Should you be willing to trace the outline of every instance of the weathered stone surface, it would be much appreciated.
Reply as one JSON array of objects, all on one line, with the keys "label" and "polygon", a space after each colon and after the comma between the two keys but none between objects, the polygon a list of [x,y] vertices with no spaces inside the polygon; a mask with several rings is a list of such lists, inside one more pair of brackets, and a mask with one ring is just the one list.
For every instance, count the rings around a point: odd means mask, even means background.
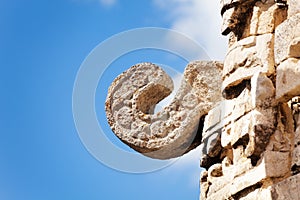
[{"label": "weathered stone surface", "polygon": [[234,105],[232,109],[230,114],[223,118],[224,130],[221,136],[221,144],[223,147],[235,145],[236,142],[242,142],[239,140],[249,140],[248,146],[246,151],[248,156],[253,154],[258,155],[263,151],[270,136],[273,133],[275,120],[275,114],[276,110],[272,106],[274,101],[275,89],[271,80],[261,73],[256,73],[251,80],[251,91],[246,88],[236,99],[232,100]]},{"label": "weathered stone surface", "polygon": [[300,59],[290,58],[281,63],[278,67],[277,69],[276,86],[276,99],[279,101],[287,101],[293,97],[296,96],[300,95]]},{"label": "weathered stone surface", "polygon": [[212,158],[212,157],[216,157],[220,152],[222,148],[221,145],[221,130],[217,130],[213,132],[209,132],[211,133],[210,135],[206,135],[206,137],[202,139],[202,145],[203,143],[202,150],[202,154],[207,155]]},{"label": "weathered stone surface", "polygon": [[[289,171],[289,163],[290,165],[289,157],[289,153],[285,152],[286,153],[278,152],[267,151],[263,153],[262,158],[259,162],[257,166],[249,170],[245,173],[241,175],[236,177],[231,181],[217,191],[208,194],[207,199],[211,200],[220,199],[230,199],[241,191],[247,188],[250,188],[255,185],[261,183],[264,179],[269,178],[277,178],[286,176]],[[253,191],[256,189],[254,186]],[[248,193],[252,192],[251,189]],[[208,192],[211,189],[209,188]],[[212,185],[213,183],[209,183]]]},{"label": "weathered stone surface", "polygon": [[226,11],[227,10],[233,7],[249,7],[247,6],[252,5],[257,1],[259,0],[222,0],[220,1],[221,9],[221,15],[223,15]]},{"label": "weathered stone surface", "polygon": [[208,176],[208,172],[206,171],[202,171],[200,177],[200,199],[206,199],[208,190],[209,190],[209,182],[207,180]]},{"label": "weathered stone surface", "polygon": [[134,66],[116,78],[110,87],[106,102],[106,110],[108,121],[116,135],[124,142],[136,150],[150,157],[162,159],[166,159],[179,156],[199,145],[200,141],[194,140],[196,136],[200,117],[206,114],[221,98],[221,94],[220,89],[222,64],[218,62],[208,61],[191,62],[186,68],[181,85],[173,101],[159,113],[153,114],[153,110],[156,104],[172,92],[172,80],[159,67],[149,63],[143,63]]},{"label": "weathered stone surface", "polygon": [[237,142],[246,142],[246,146],[245,152],[247,156],[255,155],[259,156],[265,149],[269,140],[269,138],[272,134],[274,130],[274,117],[271,115],[274,115],[274,110],[270,109],[265,111],[270,113],[269,115],[265,115],[256,110],[254,110],[249,113],[241,118],[230,126],[226,127],[226,131],[222,132],[221,139],[221,144],[223,147],[235,145]]},{"label": "weathered stone surface", "polygon": [[288,53],[288,56],[291,57],[300,58],[300,37],[295,37],[297,38],[294,38],[291,42]]},{"label": "weathered stone surface", "polygon": [[287,0],[288,2],[288,16],[291,17],[298,13],[300,13],[300,1],[298,0]]},{"label": "weathered stone surface", "polygon": [[249,193],[245,196],[242,197],[238,200],[272,200],[272,198],[270,188],[266,189],[260,188],[253,191],[254,192]]},{"label": "weathered stone surface", "polygon": [[248,195],[239,199],[241,200],[264,200],[268,199],[269,200],[296,200],[300,199],[300,176],[296,175],[288,178],[276,184],[263,188],[256,189],[256,190],[252,192],[247,194]]},{"label": "weathered stone surface", "polygon": [[[222,35],[230,34],[229,43],[229,49],[224,62],[222,92],[225,99],[206,116],[204,123],[203,136],[207,138],[211,137],[213,143],[206,139],[201,142],[210,144],[211,150],[206,146],[207,151],[203,151],[208,166],[208,177],[206,182],[201,182],[207,186],[202,199],[241,199],[245,200],[268,199],[285,199],[289,200],[300,199],[299,187],[300,159],[300,101],[294,99],[300,94],[300,0],[275,0],[253,1],[221,0],[221,13],[223,17]],[[221,148],[217,146],[216,131],[221,131]],[[210,151],[217,152],[213,157],[208,156]],[[210,175],[216,172],[217,176]]]},{"label": "weathered stone surface", "polygon": [[258,72],[253,75],[251,79],[251,98],[252,106],[257,108],[261,108],[264,109],[272,107],[274,104],[275,92],[275,88],[271,79],[269,78],[263,73]]},{"label": "weathered stone surface", "polygon": [[235,45],[231,49],[226,56],[224,63],[223,78],[222,89],[226,93],[231,87],[236,85],[240,83],[244,80],[250,79],[256,72],[260,72],[264,73],[268,75],[274,74],[275,70],[274,65],[274,54],[273,50],[274,42],[273,34],[266,34],[258,36],[252,36],[241,40]]},{"label": "weathered stone surface", "polygon": [[274,134],[270,137],[270,140],[268,146],[267,145],[266,150],[272,151],[285,152],[290,152],[291,148],[290,138],[288,137],[283,133],[279,130],[276,130]]},{"label": "weathered stone surface", "polygon": [[235,8],[233,8],[235,7],[231,8],[225,11],[225,13],[223,15],[223,22],[221,30],[221,32],[223,35],[227,35],[237,26],[238,22],[238,18],[236,16],[235,12]]},{"label": "weathered stone surface", "polygon": [[[290,57],[289,54],[290,52],[292,57],[293,53],[293,49],[297,49],[298,47],[297,41],[298,39],[296,38],[300,37],[300,13],[294,15],[282,23],[276,28],[275,33],[275,44],[274,48],[275,54],[275,60],[277,65],[281,64],[279,63]],[[296,53],[297,56],[300,53]]]},{"label": "weathered stone surface", "polygon": [[287,17],[287,10],[286,8],[282,8],[275,4],[274,0],[269,0],[265,1],[259,1],[254,5],[252,13],[252,16],[248,26],[246,28],[244,32],[243,37],[244,38],[255,35],[260,35],[270,33],[274,33],[275,28],[284,21]]},{"label": "weathered stone surface", "polygon": [[223,35],[227,35],[232,32],[233,32],[235,36],[239,39],[240,39],[243,34],[246,24],[247,26],[248,17],[251,13],[251,10],[253,6],[257,0],[234,0],[230,1],[226,0],[222,0],[221,3],[221,14],[223,17],[222,33]]},{"label": "weathered stone surface", "polygon": [[221,133],[222,125],[220,124],[222,107],[221,108],[220,104],[211,110],[209,112],[205,118],[202,135],[202,142],[201,147],[202,151],[202,155],[207,155],[206,160],[202,159],[201,164],[202,167],[208,167],[210,162],[208,159],[216,157],[220,152],[222,147],[221,146]]},{"label": "weathered stone surface", "polygon": [[293,176],[292,176],[272,186],[272,191],[271,189],[272,195],[272,199],[277,200],[293,200],[300,199],[300,174],[297,175]]}]

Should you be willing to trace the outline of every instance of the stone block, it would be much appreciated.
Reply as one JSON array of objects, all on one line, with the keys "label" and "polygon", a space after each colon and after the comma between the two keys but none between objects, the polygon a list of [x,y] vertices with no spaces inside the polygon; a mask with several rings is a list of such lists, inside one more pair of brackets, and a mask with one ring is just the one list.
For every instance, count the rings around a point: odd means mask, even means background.
[{"label": "stone block", "polygon": [[209,135],[208,132],[205,137],[205,138],[202,139],[201,150],[202,148],[202,153],[203,155],[207,155],[212,158],[217,156],[221,150],[222,149],[221,142],[221,130],[216,130],[218,131],[209,131]]},{"label": "stone block", "polygon": [[[273,123],[275,122],[275,111],[273,107],[274,98],[275,94],[275,89],[271,80],[263,74],[258,72],[251,78],[251,91],[247,88],[235,99],[229,101],[233,103],[233,106],[230,113],[223,118],[224,129],[223,129],[221,137],[221,145],[224,147],[233,145],[245,136],[257,137],[263,137],[250,140],[250,144],[254,141],[262,141],[257,143],[261,145],[266,142],[274,127]],[[257,144],[252,144],[253,147],[247,149],[249,150],[255,147],[257,148]],[[249,153],[253,151],[252,149]]]},{"label": "stone block", "polygon": [[256,108],[268,108],[272,106],[273,106],[275,94],[275,88],[271,79],[266,76],[265,74],[259,72],[255,74],[254,75],[251,79],[251,96],[252,106]]},{"label": "stone block", "polygon": [[275,152],[266,151],[263,155],[257,166],[252,169],[248,170],[247,173],[242,174],[236,177],[230,182],[222,188],[214,193],[210,194],[207,198],[208,200],[223,199],[234,199],[233,196],[245,189],[260,183],[264,180],[268,178],[277,178],[285,176],[289,171],[288,167],[290,162],[289,157],[289,153]]},{"label": "stone block", "polygon": [[260,35],[269,33],[273,33],[276,27],[284,21],[287,17],[287,9],[281,8],[276,5],[274,1],[275,0],[268,0],[264,2],[260,1],[256,2],[256,3],[253,9],[252,15],[249,26],[246,29],[243,37],[246,37],[254,35]]},{"label": "stone block", "polygon": [[236,85],[240,83],[244,80],[249,80],[255,73],[260,72],[264,73],[268,75],[274,74],[275,70],[274,65],[274,53],[273,49],[274,43],[274,39],[273,34],[263,34],[265,35],[253,36],[240,40],[237,44],[233,46],[226,56],[224,63],[223,74],[223,78],[222,91],[227,90],[231,87]]},{"label": "stone block", "polygon": [[205,118],[203,129],[204,131],[204,135],[205,133],[205,131],[209,130],[216,126],[221,122],[221,117],[223,106],[223,104],[218,104],[218,105],[208,112],[207,116]]},{"label": "stone block", "polygon": [[265,189],[261,188],[255,190],[240,198],[238,199],[241,200],[272,200],[271,191],[270,187],[269,187]]},{"label": "stone block", "polygon": [[237,142],[245,136],[245,140],[249,139],[249,145],[251,145],[247,147],[248,154],[252,154],[254,151],[261,152],[264,148],[270,136],[274,130],[275,110],[272,108],[271,108],[261,111],[255,109],[240,118],[232,123],[224,127],[221,136],[221,143],[222,147],[231,146]]},{"label": "stone block", "polygon": [[272,195],[272,199],[277,200],[296,200],[300,199],[300,174],[297,175],[293,176],[292,176],[272,186],[272,191],[271,189]]},{"label": "stone block", "polygon": [[292,97],[300,95],[300,59],[290,58],[281,63],[278,67],[277,69],[276,86],[276,98],[277,100],[282,102],[290,100]]},{"label": "stone block", "polygon": [[268,177],[283,177],[288,174],[289,174],[290,170],[290,153],[288,152],[267,151],[266,151],[263,154],[263,161],[265,165],[265,170],[267,178]]}]

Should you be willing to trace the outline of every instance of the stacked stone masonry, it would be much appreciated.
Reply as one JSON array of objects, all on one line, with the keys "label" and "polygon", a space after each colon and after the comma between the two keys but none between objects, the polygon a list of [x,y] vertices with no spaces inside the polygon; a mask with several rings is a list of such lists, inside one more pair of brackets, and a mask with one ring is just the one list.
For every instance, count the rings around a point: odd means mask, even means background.
[{"label": "stacked stone masonry", "polygon": [[221,2],[223,21],[222,34],[230,34],[229,49],[224,62],[222,90],[224,98],[218,106],[209,111],[204,123],[203,136],[203,143],[211,142],[205,145],[202,153],[201,166],[208,170],[202,172],[200,180],[201,192],[200,199],[234,199],[253,200],[257,199],[300,200],[300,119],[299,115],[300,93],[300,0],[276,1],[272,0],[260,1],[251,0],[247,1],[221,1]]},{"label": "stacked stone masonry", "polygon": [[115,79],[109,90],[106,102],[106,111],[109,124],[118,138],[131,147],[149,157],[160,159],[167,159],[180,156],[200,145],[202,151],[200,165],[203,169],[200,178],[200,199],[207,200],[239,199],[244,200],[300,200],[300,0],[221,0],[221,14],[224,21],[220,31],[224,35],[229,35],[229,46],[224,62],[210,61],[197,61],[189,63],[185,70],[181,86],[171,103],[158,113],[153,111],[156,104],[171,93],[173,86],[171,78],[159,67],[150,63],[143,63],[135,65]]}]

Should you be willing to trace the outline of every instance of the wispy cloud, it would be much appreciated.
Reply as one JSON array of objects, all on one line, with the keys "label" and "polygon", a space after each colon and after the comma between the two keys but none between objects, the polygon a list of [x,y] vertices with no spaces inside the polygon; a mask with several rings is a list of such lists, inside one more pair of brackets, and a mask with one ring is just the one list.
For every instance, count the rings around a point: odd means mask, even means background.
[{"label": "wispy cloud", "polygon": [[[177,171],[175,172],[181,171],[187,175],[189,180],[189,187],[192,188],[197,188],[198,186],[200,175],[201,170],[200,165],[201,150],[199,147],[195,149],[184,155],[177,160],[169,169],[172,171]],[[185,172],[189,171],[188,172],[188,173]]]},{"label": "wispy cloud", "polygon": [[117,0],[100,0],[101,5],[106,6],[104,7],[109,7],[114,6],[117,2]]},{"label": "wispy cloud", "polygon": [[[165,18],[171,21],[171,28],[179,31],[183,33],[196,40],[199,44],[203,45],[211,59],[223,60],[226,51],[227,45],[226,38],[222,36],[220,31],[222,20],[220,14],[219,1],[203,0],[153,0],[153,2],[157,8],[167,13]],[[182,45],[179,40],[178,44],[185,48],[183,43]]]}]

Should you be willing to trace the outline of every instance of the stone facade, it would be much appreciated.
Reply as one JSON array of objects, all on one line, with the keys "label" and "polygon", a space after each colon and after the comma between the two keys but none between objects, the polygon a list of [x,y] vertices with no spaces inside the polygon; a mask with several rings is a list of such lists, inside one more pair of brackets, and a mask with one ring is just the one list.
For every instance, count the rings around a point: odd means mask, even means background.
[{"label": "stone facade", "polygon": [[200,145],[202,150],[200,166],[207,170],[202,171],[200,178],[200,199],[205,200],[233,199],[252,200],[256,199],[285,200],[300,200],[300,16],[300,0],[221,0],[221,14],[223,18],[222,35],[229,35],[229,45],[227,54],[223,63],[212,61],[197,61],[189,64],[185,71],[181,86],[173,101],[159,113],[153,114],[153,108],[158,102],[171,93],[173,87],[172,80],[159,67],[149,63],[142,63],[134,66],[115,79],[110,88],[106,103],[106,110],[109,123],[116,135],[124,142],[136,150],[151,158],[166,159],[179,156]]},{"label": "stone facade", "polygon": [[[224,98],[219,106],[209,111],[204,124],[203,135],[206,141],[218,141],[211,144],[205,144],[210,148],[203,148],[203,154],[200,165],[208,170],[202,172],[200,180],[201,190],[201,199],[241,199],[245,200],[264,199],[281,199],[289,200],[300,199],[299,130],[300,130],[299,105],[300,85],[300,41],[299,37],[300,19],[300,2],[291,0],[283,1],[266,0],[262,1],[248,0],[221,1],[223,20],[222,34],[230,34],[229,49],[224,62],[222,91]],[[218,119],[212,122],[211,118]]]}]

